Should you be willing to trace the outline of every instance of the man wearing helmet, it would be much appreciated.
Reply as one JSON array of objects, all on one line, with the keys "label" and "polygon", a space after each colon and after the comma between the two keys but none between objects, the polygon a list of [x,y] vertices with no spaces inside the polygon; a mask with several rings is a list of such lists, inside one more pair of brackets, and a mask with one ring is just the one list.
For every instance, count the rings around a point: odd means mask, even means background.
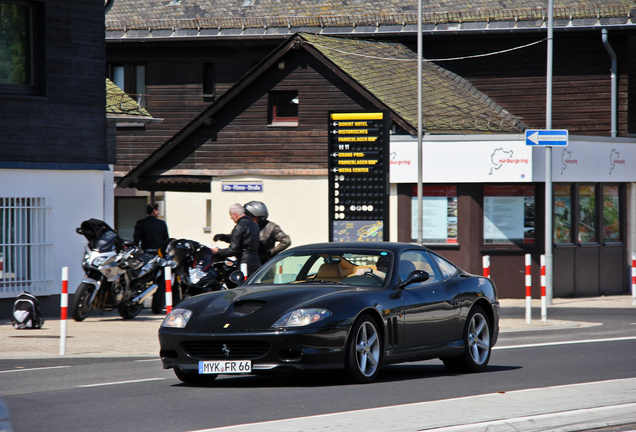
[{"label": "man wearing helmet", "polygon": [[[264,203],[257,201],[250,201],[243,206],[246,215],[251,218],[258,225],[260,230],[259,239],[259,257],[262,265],[274,256],[286,249],[291,245],[291,238],[275,223],[268,220],[268,210]],[[222,241],[229,242],[229,235],[225,234],[215,234],[214,241]]]},{"label": "man wearing helmet", "polygon": [[235,256],[240,267],[243,272],[244,263],[247,267],[246,277],[250,275],[261,266],[258,253],[259,245],[259,228],[250,217],[246,216],[243,206],[238,203],[234,203],[230,208],[229,212],[232,219],[236,224],[230,235],[226,235],[220,238],[218,234],[214,236],[214,241],[222,240],[230,243],[229,247],[224,249],[220,249],[216,247],[211,248],[214,254],[223,258]]},{"label": "man wearing helmet", "polygon": [[245,213],[253,219],[258,225],[260,230],[259,241],[259,256],[262,264],[289,247],[291,244],[291,238],[275,223],[268,220],[268,210],[264,203],[257,201],[250,201],[244,205]]}]

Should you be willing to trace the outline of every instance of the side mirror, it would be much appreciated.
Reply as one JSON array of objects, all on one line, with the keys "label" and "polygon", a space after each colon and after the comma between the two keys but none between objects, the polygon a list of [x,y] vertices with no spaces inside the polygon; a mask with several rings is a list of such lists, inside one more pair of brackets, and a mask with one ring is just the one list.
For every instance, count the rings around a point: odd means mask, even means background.
[{"label": "side mirror", "polygon": [[245,275],[239,270],[237,270],[232,272],[229,276],[229,278],[230,282],[231,282],[237,286],[241,286],[244,282],[245,278]]},{"label": "side mirror", "polygon": [[395,287],[398,289],[403,289],[407,286],[413,283],[425,282],[431,277],[426,271],[420,270],[415,270],[410,273],[406,280],[402,282]]}]

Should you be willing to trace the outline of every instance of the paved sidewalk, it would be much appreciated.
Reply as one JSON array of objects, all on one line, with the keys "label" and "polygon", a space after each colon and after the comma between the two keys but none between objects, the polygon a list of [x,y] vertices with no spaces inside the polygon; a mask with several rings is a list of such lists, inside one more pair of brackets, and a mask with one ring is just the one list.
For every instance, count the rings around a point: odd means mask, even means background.
[{"label": "paved sidewalk", "polygon": [[[72,319],[67,320],[66,356],[124,356],[159,357],[158,330],[164,315],[153,315],[149,309],[144,309],[134,320],[124,320],[115,312],[107,312],[101,313],[93,311],[87,319],[81,322],[76,322]],[[61,328],[59,319],[47,319],[42,329],[34,330],[15,330],[8,321],[0,322],[0,358],[19,358],[60,357],[60,338]],[[532,323],[529,327],[523,319],[504,318],[500,322],[502,332],[522,331],[552,328],[569,328],[596,324],[567,321],[550,320],[549,309],[564,307],[629,308],[635,308],[630,295],[615,296],[580,299],[554,299],[553,304],[548,307],[548,322],[544,323],[533,317]],[[501,304],[504,309],[508,307],[525,307],[525,299],[502,299]],[[533,300],[533,315],[537,316],[541,300]]]}]

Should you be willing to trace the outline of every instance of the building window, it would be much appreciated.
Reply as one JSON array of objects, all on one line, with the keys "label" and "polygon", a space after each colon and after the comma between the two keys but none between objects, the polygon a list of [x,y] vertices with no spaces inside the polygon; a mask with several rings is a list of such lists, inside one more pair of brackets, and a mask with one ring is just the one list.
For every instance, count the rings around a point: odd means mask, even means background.
[{"label": "building window", "polygon": [[298,91],[273,91],[269,93],[269,117],[268,121],[271,126],[298,126],[298,106],[299,104]]},{"label": "building window", "polygon": [[532,185],[503,185],[499,186],[484,186],[484,219],[483,228],[484,244],[535,244],[535,191]]},{"label": "building window", "polygon": [[215,67],[213,63],[204,63],[202,66],[202,93],[204,97],[213,97],[215,94]]},{"label": "building window", "polygon": [[558,244],[561,243],[573,243],[572,236],[572,187],[569,185],[555,185],[553,189],[554,203],[554,242]]},{"label": "building window", "polygon": [[[457,211],[457,186],[423,186],[422,203],[423,211],[421,223],[422,225],[422,240],[424,243],[447,244],[454,244],[458,243],[457,231],[458,216]],[[418,199],[417,186],[413,186],[412,192],[411,213],[411,241],[415,243],[418,239]]]},{"label": "building window", "polygon": [[108,64],[108,78],[116,85],[136,101],[142,107],[146,107],[146,67],[142,64]]},{"label": "building window", "polygon": [[586,243],[597,242],[596,227],[596,185],[580,185],[578,188],[578,209],[579,213],[578,228],[578,239],[579,243]]},{"label": "building window", "polygon": [[51,259],[50,254],[50,245],[49,209],[45,204],[45,197],[0,197],[0,297],[13,297],[26,290],[36,293],[45,291],[45,286],[50,283],[46,275],[50,274]]},{"label": "building window", "polygon": [[607,186],[603,186],[603,242],[621,242],[620,228],[619,185],[609,185]]},{"label": "building window", "polygon": [[43,5],[17,0],[9,2],[0,0],[0,93],[11,94],[37,95],[43,93],[43,54],[44,44],[41,37],[44,32]]}]

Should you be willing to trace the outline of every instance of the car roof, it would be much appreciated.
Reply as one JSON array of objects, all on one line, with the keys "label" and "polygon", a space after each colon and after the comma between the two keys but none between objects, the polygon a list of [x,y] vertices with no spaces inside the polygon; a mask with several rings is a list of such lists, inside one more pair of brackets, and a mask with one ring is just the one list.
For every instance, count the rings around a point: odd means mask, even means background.
[{"label": "car roof", "polygon": [[425,248],[414,244],[394,242],[326,242],[297,246],[288,250],[299,251],[297,252],[319,250],[319,251],[332,250],[348,250],[352,249],[359,250],[385,250],[397,253],[406,249],[412,249],[429,250]]}]

